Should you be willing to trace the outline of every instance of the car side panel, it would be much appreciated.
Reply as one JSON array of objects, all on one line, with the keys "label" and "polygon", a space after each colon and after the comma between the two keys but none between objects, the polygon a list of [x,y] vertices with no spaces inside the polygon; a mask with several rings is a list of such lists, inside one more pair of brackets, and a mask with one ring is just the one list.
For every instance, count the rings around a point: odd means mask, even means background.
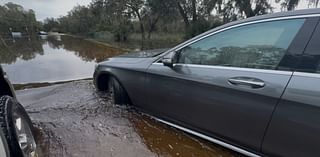
[{"label": "car side panel", "polygon": [[146,102],[146,98],[144,96],[143,92],[145,92],[143,86],[144,88],[145,73],[143,72],[130,70],[126,69],[116,68],[107,68],[111,71],[107,71],[101,72],[107,74],[114,77],[118,80],[121,85],[125,90],[127,92],[131,102],[135,105],[142,105]]},{"label": "car side panel", "polygon": [[263,153],[273,156],[288,156],[292,157],[309,156],[320,156],[320,102],[320,74],[312,74],[295,72],[285,92],[281,101],[275,111],[270,125],[264,141],[262,149]]},{"label": "car side panel", "polygon": [[[153,64],[148,70],[148,75],[146,83],[148,90],[146,94],[150,102],[144,108],[171,120],[182,122],[185,127],[191,127],[211,136],[222,139],[233,144],[239,144],[238,147],[251,148],[255,152],[259,152],[263,135],[272,113],[293,72],[283,72],[283,74],[273,73],[274,71],[257,72],[256,69],[252,71],[240,68],[236,70],[215,67],[201,68],[191,66],[177,65],[171,69],[160,64]],[[236,76],[241,76],[254,77],[263,80],[267,85],[261,89],[252,89],[244,87],[231,85],[227,80]]]},{"label": "car side panel", "polygon": [[147,102],[146,98],[144,94],[146,92],[145,89],[145,84],[146,70],[151,63],[156,59],[154,58],[128,58],[124,61],[120,58],[112,58],[107,61],[101,64],[96,70],[94,75],[95,79],[95,81],[97,81],[97,77],[99,77],[99,75],[106,74],[112,76],[114,76],[120,83],[126,91],[128,94],[130,99],[133,104],[139,106],[143,105]]}]

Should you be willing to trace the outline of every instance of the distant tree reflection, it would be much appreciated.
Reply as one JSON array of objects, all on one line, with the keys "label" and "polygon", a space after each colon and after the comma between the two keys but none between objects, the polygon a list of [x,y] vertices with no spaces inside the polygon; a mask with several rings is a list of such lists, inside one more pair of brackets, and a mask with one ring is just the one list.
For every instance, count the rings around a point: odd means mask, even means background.
[{"label": "distant tree reflection", "polygon": [[16,62],[18,58],[25,60],[30,60],[36,57],[36,55],[43,55],[44,51],[42,45],[45,42],[37,37],[23,38],[18,38],[13,40],[11,39],[5,39],[1,42],[0,43],[0,63],[5,64],[12,64]]},{"label": "distant tree reflection", "polygon": [[63,49],[78,56],[83,60],[89,62],[98,62],[102,61],[107,58],[123,53],[123,50],[83,39],[70,36],[34,36],[36,37],[29,38],[7,39],[0,41],[0,64],[13,64],[19,59],[25,60],[29,60],[33,59],[38,55],[44,55],[45,52],[50,50],[44,49],[43,45],[46,44],[52,49]]},{"label": "distant tree reflection", "polygon": [[92,61],[99,62],[104,60],[107,58],[115,56],[123,53],[124,51],[120,49],[93,42],[86,40],[82,38],[78,38],[69,36],[61,36],[61,41],[63,44],[63,48],[70,51],[74,51],[76,55],[82,58],[83,60],[88,61]]}]

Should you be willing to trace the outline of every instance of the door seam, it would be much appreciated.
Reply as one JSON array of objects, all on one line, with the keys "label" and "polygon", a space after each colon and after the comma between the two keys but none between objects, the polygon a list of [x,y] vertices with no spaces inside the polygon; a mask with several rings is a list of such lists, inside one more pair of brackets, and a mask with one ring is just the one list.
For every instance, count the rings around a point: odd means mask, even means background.
[{"label": "door seam", "polygon": [[281,101],[284,94],[287,89],[288,86],[291,81],[292,77],[293,78],[294,73],[293,71],[284,89],[281,94],[281,95],[277,101],[276,105],[275,105],[273,110],[270,116],[268,123],[266,127],[261,141],[260,148],[260,152],[263,153],[262,150],[264,141],[268,131],[271,123],[274,116],[273,116],[278,106]]}]

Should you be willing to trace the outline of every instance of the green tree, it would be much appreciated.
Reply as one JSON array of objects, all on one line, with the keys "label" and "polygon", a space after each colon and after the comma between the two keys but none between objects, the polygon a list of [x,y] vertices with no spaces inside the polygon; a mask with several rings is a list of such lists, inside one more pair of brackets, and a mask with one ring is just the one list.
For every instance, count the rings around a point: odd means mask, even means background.
[{"label": "green tree", "polygon": [[[166,3],[173,3],[175,6],[180,15],[183,20],[185,25],[186,37],[187,38],[195,36],[217,25],[214,23],[210,23],[213,22],[217,22],[220,21],[215,19],[219,17],[217,16],[213,16],[212,13],[215,9],[219,14],[219,9],[221,9],[223,2],[223,0],[170,0]],[[208,21],[208,19],[213,19],[213,21]]]},{"label": "green tree", "polygon": [[143,11],[143,17],[141,22],[140,23],[144,24],[147,32],[148,33],[147,38],[150,39],[151,37],[152,31],[153,33],[156,29],[157,25],[160,20],[168,22],[171,22],[170,19],[176,20],[177,18],[176,19],[178,13],[174,7],[173,3],[165,3],[161,0],[147,0]]},{"label": "green tree", "polygon": [[2,32],[17,31],[31,33],[33,33],[38,30],[39,30],[40,25],[39,24],[36,20],[35,14],[33,10],[26,10],[21,6],[10,2],[8,3],[7,3],[3,6],[0,5],[0,32]]},{"label": "green tree", "polygon": [[46,18],[44,21],[44,26],[43,24],[44,31],[50,32],[51,31],[56,31],[54,32],[58,31],[59,25],[59,23],[56,19],[52,18]]},{"label": "green tree", "polygon": [[298,5],[300,0],[276,0],[276,3],[280,3],[282,11],[283,10],[287,10],[291,11],[289,10],[294,10],[297,5]]},{"label": "green tree", "polygon": [[[300,1],[301,0],[275,0],[276,3],[280,3],[281,7],[282,10],[286,10],[288,11],[293,10],[299,5]],[[309,7],[312,6],[316,8],[317,8],[320,0],[307,0],[308,2]]]}]

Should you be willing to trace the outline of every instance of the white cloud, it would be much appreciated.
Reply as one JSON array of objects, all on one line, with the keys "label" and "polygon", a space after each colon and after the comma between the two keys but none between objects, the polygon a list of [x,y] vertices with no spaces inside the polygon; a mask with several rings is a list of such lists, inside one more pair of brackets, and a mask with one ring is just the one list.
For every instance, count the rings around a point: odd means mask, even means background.
[{"label": "white cloud", "polygon": [[48,17],[52,17],[56,18],[60,16],[66,15],[68,11],[69,11],[75,6],[78,4],[81,5],[87,5],[92,1],[90,0],[1,0],[0,5],[2,5],[6,3],[11,2],[18,4],[22,6],[26,9],[31,9],[35,11],[37,19],[39,20],[43,20]]}]

